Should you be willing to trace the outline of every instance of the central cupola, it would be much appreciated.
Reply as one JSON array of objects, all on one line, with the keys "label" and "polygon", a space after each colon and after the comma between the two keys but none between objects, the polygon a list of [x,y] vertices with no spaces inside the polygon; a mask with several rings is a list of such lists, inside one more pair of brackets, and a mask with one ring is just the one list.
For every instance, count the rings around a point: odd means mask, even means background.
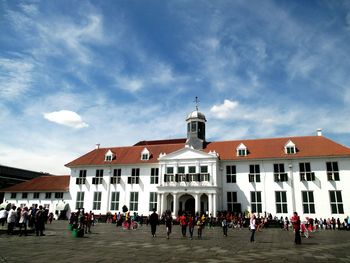
[{"label": "central cupola", "polygon": [[[187,125],[187,136],[186,145],[191,146],[195,149],[200,150],[202,150],[204,146],[205,140],[205,125],[206,119],[204,114],[198,111],[198,105],[197,105],[195,110],[189,114],[188,115],[186,119]],[[197,103],[197,99],[196,97],[196,101]]]}]

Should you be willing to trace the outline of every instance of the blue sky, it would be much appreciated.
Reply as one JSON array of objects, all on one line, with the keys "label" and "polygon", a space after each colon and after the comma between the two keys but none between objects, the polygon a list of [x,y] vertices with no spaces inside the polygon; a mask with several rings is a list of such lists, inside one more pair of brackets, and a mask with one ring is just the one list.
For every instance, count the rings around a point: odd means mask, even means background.
[{"label": "blue sky", "polygon": [[200,99],[199,109],[207,116],[207,140],[232,140],[274,137],[316,135],[316,128],[323,128],[323,135],[350,147],[350,1],[207,1],[203,0],[87,1],[0,1],[0,164],[59,174],[69,174],[64,164],[93,149],[98,142],[103,147],[131,145],[141,140],[180,138],[186,137],[185,116],[194,109],[194,96]]}]

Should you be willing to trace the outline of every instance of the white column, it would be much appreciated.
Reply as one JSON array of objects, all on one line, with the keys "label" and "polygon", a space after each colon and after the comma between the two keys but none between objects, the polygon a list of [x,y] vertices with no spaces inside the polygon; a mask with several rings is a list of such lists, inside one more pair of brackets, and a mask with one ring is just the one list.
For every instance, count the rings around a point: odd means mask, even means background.
[{"label": "white column", "polygon": [[208,210],[209,215],[209,217],[211,213],[214,217],[213,208],[213,194],[208,194],[208,208],[209,212]]},{"label": "white column", "polygon": [[157,212],[160,216],[161,212],[162,208],[161,209],[162,204],[161,199],[161,194],[158,193],[157,196]]},{"label": "white column", "polygon": [[294,175],[293,170],[293,163],[290,163],[289,166],[289,170],[291,182],[291,186],[292,190],[291,188],[292,196],[292,202],[293,212],[297,211],[296,210],[296,207],[295,192]]},{"label": "white column", "polygon": [[210,170],[209,168],[210,174],[209,172],[210,176],[210,184],[213,185],[214,185],[214,172],[213,165],[211,162],[210,166]]},{"label": "white column", "polygon": [[162,198],[161,205],[162,208],[161,213],[162,215],[166,210],[167,208],[166,203],[166,199],[167,195],[168,194],[164,193],[161,198]]},{"label": "white column", "polygon": [[216,217],[217,205],[217,195],[215,192],[213,195],[213,216]]},{"label": "white column", "polygon": [[177,194],[173,194],[173,206],[174,212],[173,213],[176,218],[177,216],[177,211],[178,207],[177,202],[178,202],[177,198]]},{"label": "white column", "polygon": [[199,194],[196,194],[194,195],[195,199],[195,213],[200,212],[199,209],[200,211],[200,199]]}]

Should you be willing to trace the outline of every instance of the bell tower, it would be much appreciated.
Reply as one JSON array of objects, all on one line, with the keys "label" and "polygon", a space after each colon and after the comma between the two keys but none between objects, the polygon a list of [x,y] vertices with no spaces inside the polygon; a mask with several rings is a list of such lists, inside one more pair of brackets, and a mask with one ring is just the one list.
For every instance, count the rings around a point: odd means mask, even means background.
[{"label": "bell tower", "polygon": [[195,149],[200,150],[202,150],[204,146],[205,140],[205,125],[206,119],[204,114],[198,111],[198,105],[199,101],[197,96],[195,99],[196,106],[196,110],[195,110],[189,114],[188,115],[186,119],[187,125],[187,136],[186,145],[191,146]]}]

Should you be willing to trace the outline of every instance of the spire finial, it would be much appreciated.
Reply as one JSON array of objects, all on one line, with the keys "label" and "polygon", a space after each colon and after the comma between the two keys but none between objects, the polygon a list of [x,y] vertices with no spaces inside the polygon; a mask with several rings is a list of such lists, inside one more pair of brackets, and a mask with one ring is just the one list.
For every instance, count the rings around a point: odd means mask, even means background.
[{"label": "spire finial", "polygon": [[199,102],[200,102],[198,97],[196,96],[194,101],[192,101],[196,103],[196,109],[198,112],[198,106]]}]

